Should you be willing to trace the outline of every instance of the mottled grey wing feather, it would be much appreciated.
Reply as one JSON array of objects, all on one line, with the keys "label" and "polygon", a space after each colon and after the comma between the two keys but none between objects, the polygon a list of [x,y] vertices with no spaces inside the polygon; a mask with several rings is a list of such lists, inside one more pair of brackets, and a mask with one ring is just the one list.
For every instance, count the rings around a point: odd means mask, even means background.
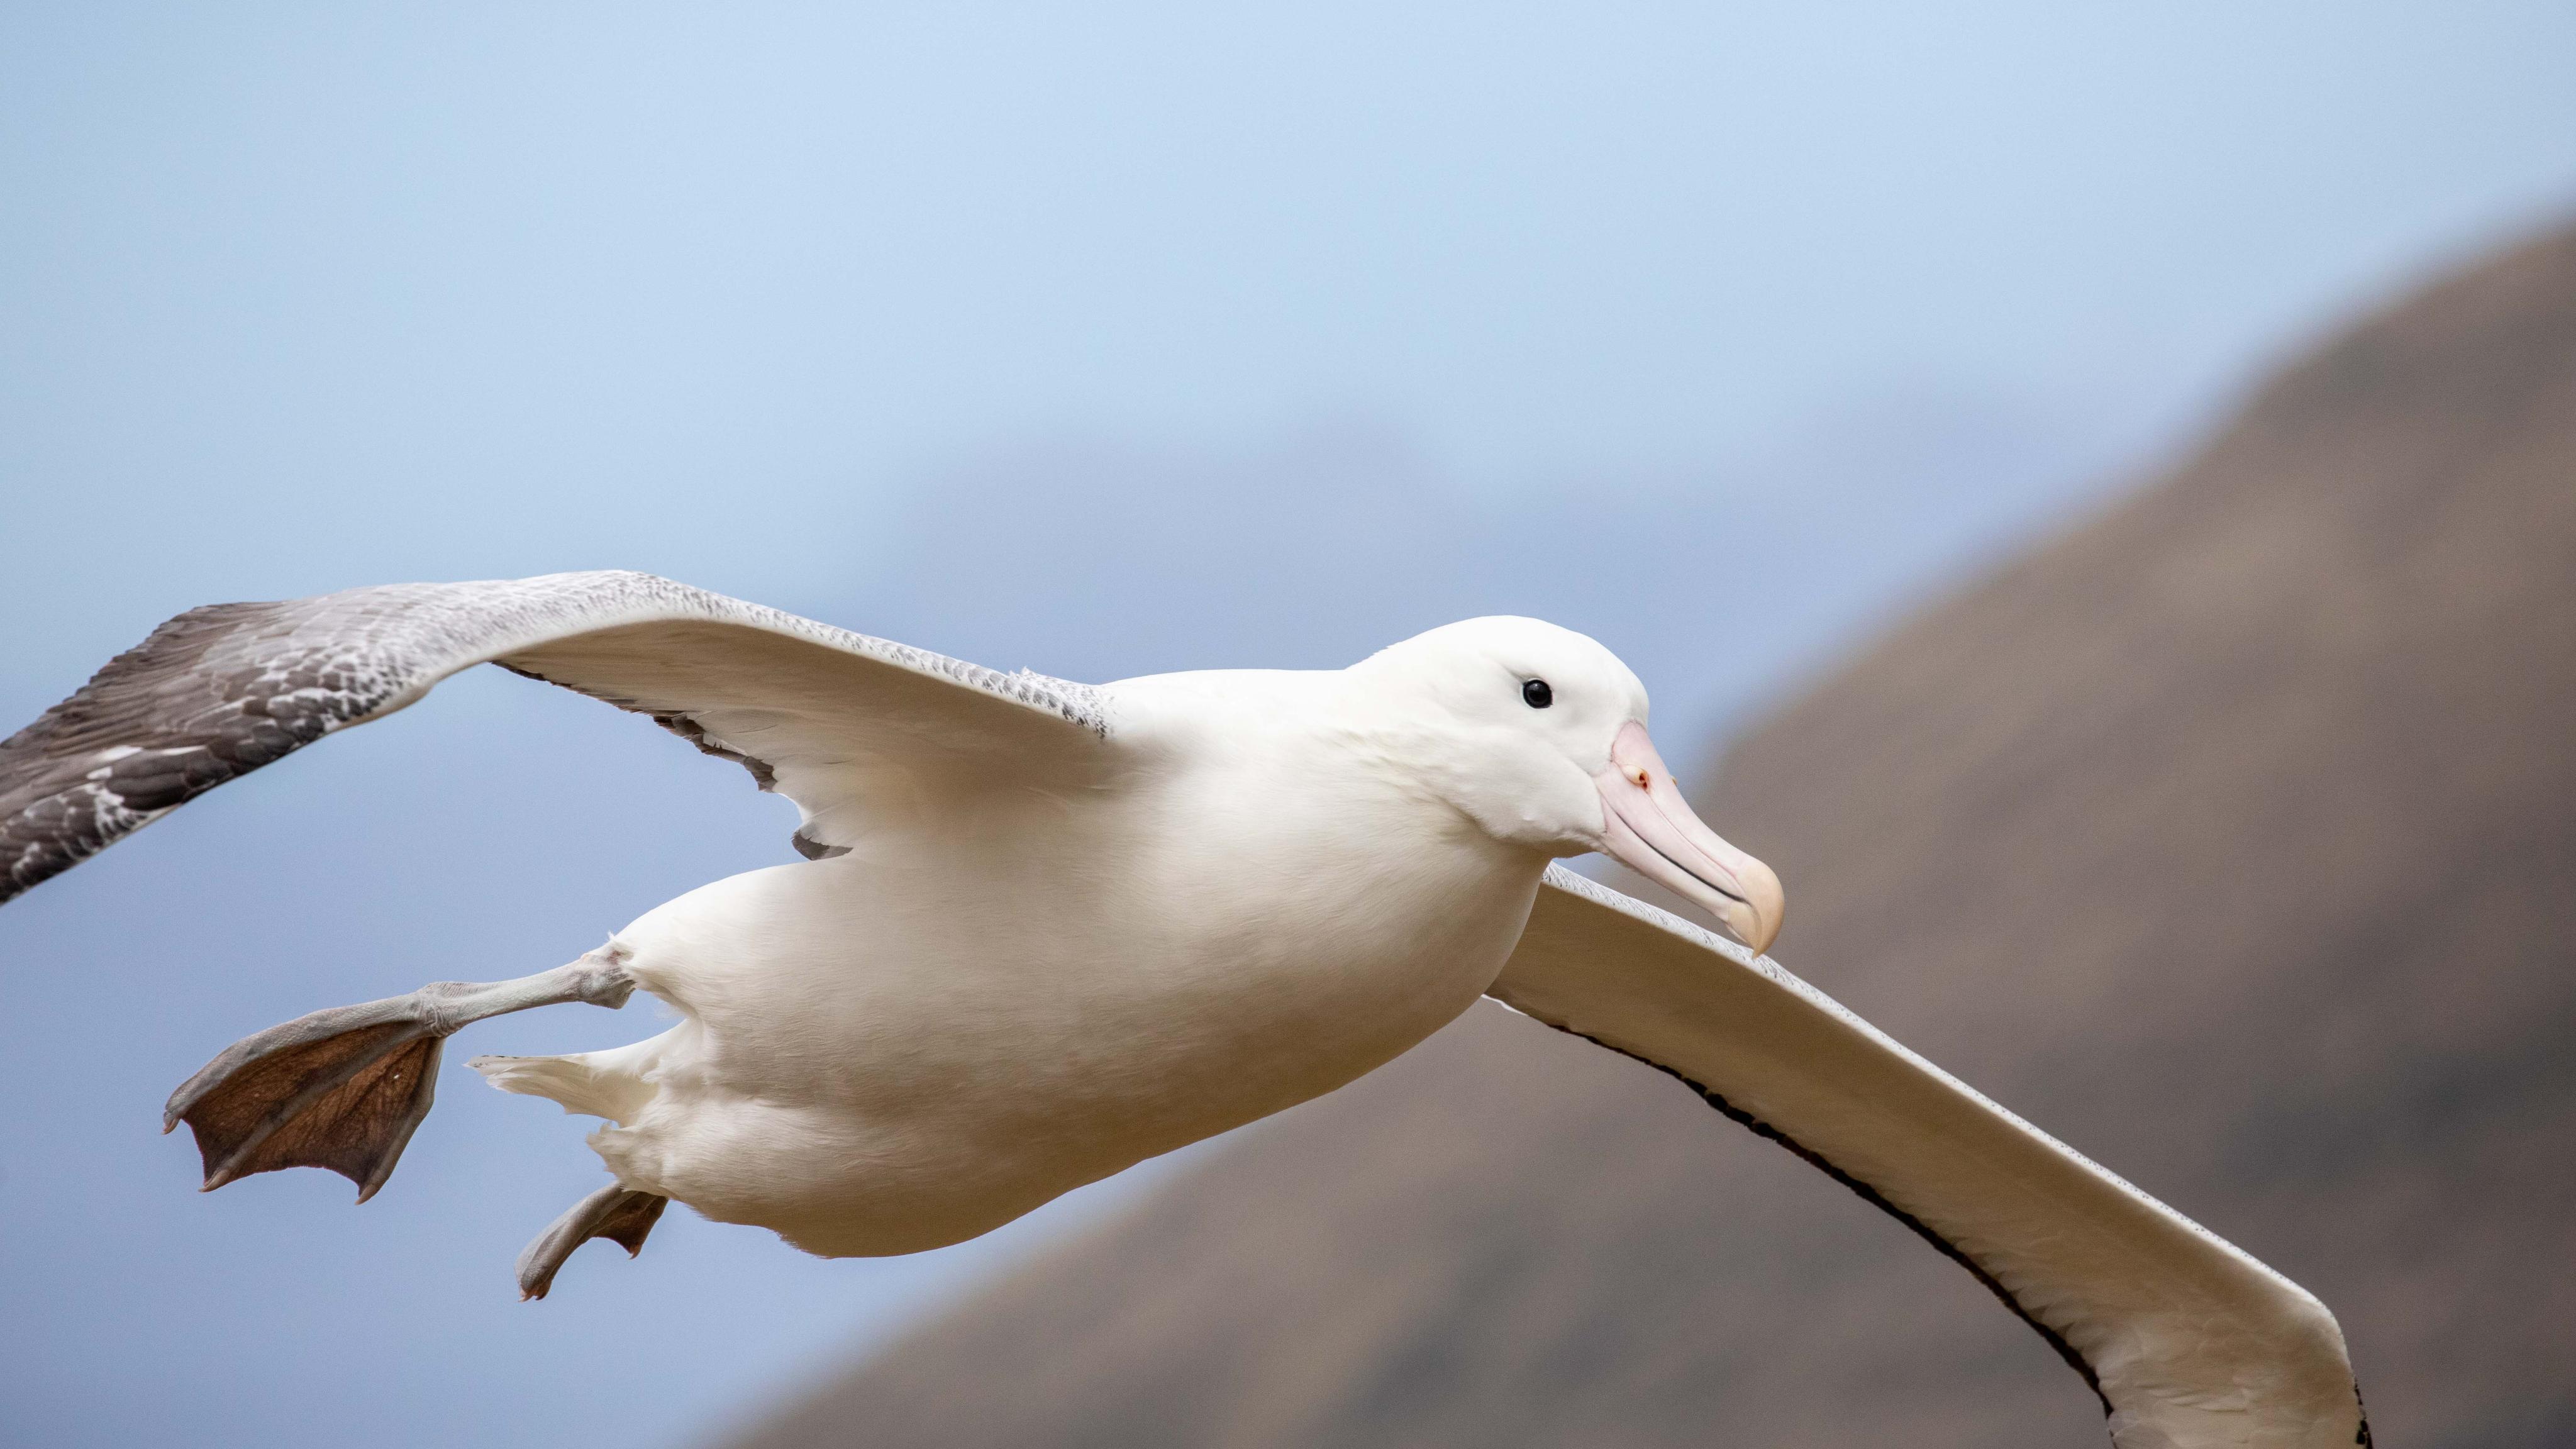
[{"label": "mottled grey wing feather", "polygon": [[796,842],[810,856],[849,845],[869,788],[891,774],[988,783],[1030,777],[1064,784],[1102,767],[1107,723],[1091,687],[1027,673],[1008,675],[639,573],[594,571],[510,581],[379,586],[294,601],[210,605],[173,618],[52,710],[0,744],[0,902],[31,888],[198,795],[339,730],[404,708],[454,672],[487,661],[650,715],[707,751],[745,763],[761,786],[794,798],[806,815]]},{"label": "mottled grey wing feather", "polygon": [[1557,867],[1551,869],[1521,941],[1490,994],[1515,1010],[1678,1076],[1725,1115],[1778,1142],[1903,1222],[1971,1272],[2054,1346],[2102,1397],[2117,1449],[2340,1449],[2370,1443],[2343,1338],[2332,1313],[2296,1284],[1967,1087],[1772,962],[1676,917]]}]

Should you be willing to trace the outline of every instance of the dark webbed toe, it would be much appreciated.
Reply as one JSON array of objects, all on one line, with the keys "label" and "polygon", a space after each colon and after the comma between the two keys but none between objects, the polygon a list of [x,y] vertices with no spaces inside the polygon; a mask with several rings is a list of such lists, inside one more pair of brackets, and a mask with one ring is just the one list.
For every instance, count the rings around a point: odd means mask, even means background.
[{"label": "dark webbed toe", "polygon": [[174,1094],[165,1117],[165,1131],[185,1121],[196,1136],[208,1191],[254,1173],[307,1165],[337,1171],[358,1185],[362,1203],[382,1186],[432,1102],[443,1039],[410,1013],[384,1010],[391,1002],[319,1013],[246,1040],[222,1056]]},{"label": "dark webbed toe", "polygon": [[359,1185],[361,1203],[382,1187],[432,1103],[444,1039],[466,1025],[494,1015],[577,1000],[617,1008],[635,989],[613,945],[546,973],[499,983],[436,982],[403,996],[319,1011],[246,1038],[227,1049],[176,1091],[165,1108],[165,1133],[184,1121],[193,1129],[201,1153],[206,1191],[258,1172],[305,1166],[336,1170]]}]

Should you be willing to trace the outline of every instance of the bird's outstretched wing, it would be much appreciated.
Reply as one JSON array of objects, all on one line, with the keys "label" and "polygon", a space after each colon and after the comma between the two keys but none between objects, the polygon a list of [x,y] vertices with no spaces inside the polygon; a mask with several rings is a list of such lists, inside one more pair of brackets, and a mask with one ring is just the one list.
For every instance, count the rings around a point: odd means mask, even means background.
[{"label": "bird's outstretched wing", "polygon": [[2347,1449],[2370,1441],[2340,1329],[2330,1311],[2301,1287],[1980,1095],[1768,960],[1665,912],[1553,867],[1520,943],[1490,994],[1517,1011],[1645,1062],[1688,1083],[1722,1113],[1786,1147],[1903,1222],[1973,1274],[2042,1335],[2101,1395],[2117,1449]]},{"label": "bird's outstretched wing", "polygon": [[867,799],[950,785],[1076,784],[1105,765],[1107,722],[1091,687],[1027,673],[1008,675],[650,576],[593,571],[509,581],[375,586],[301,600],[213,605],[176,616],[31,725],[0,743],[0,902],[31,888],[198,795],[338,730],[407,707],[448,675],[488,661],[651,716],[705,750],[744,763],[760,785],[794,799],[805,815],[795,843],[808,856],[831,854],[853,843]]}]

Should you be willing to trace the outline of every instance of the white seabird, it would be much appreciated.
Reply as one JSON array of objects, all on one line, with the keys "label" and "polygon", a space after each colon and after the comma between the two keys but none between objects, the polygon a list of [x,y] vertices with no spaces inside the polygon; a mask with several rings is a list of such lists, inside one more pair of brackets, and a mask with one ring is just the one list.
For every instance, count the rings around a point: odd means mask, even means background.
[{"label": "white seabird", "polygon": [[[595,1236],[638,1250],[669,1199],[831,1256],[908,1253],[974,1237],[1088,1181],[1336,1088],[1410,1048],[1484,996],[1664,1070],[1900,1219],[1986,1284],[2097,1389],[2120,1449],[2367,1444],[2341,1331],[2324,1305],[2288,1280],[1944,1074],[1762,956],[1782,922],[1777,878],[1697,820],[1647,736],[1644,687],[1592,639],[1528,619],[1479,619],[1427,632],[1339,672],[1227,671],[1146,677],[1098,687],[992,671],[636,573],[583,573],[504,582],[392,586],[183,613],[0,748],[0,901],[26,890],[198,794],[341,728],[394,713],[458,670],[486,661],[644,713],[799,804],[798,862],[719,880],[649,912],[574,963],[509,983],[434,983],[404,997],[319,1012],[236,1043],[174,1094],[164,1126],[192,1125],[211,1187],[289,1165],[332,1167],[374,1194],[429,1106],[444,1037],[485,1016],[569,1000],[617,1007],[639,986],[681,1014],[671,1031],[611,1052],[473,1061],[497,1085],[608,1119],[590,1140],[616,1180],[558,1219],[519,1260],[522,1292],[541,1298],[569,1252]],[[1556,859],[1600,850],[1712,912],[1733,941],[1566,872]]]}]

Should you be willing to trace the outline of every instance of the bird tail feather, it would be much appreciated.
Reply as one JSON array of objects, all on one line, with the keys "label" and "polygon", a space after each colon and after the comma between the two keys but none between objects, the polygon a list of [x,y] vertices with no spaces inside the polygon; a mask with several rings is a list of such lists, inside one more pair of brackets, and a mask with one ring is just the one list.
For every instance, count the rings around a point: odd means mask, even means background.
[{"label": "bird tail feather", "polygon": [[553,1099],[569,1113],[598,1116],[623,1126],[630,1125],[654,1095],[656,1089],[644,1070],[651,1065],[658,1039],[600,1052],[549,1056],[477,1056],[467,1063],[498,1090]]}]

